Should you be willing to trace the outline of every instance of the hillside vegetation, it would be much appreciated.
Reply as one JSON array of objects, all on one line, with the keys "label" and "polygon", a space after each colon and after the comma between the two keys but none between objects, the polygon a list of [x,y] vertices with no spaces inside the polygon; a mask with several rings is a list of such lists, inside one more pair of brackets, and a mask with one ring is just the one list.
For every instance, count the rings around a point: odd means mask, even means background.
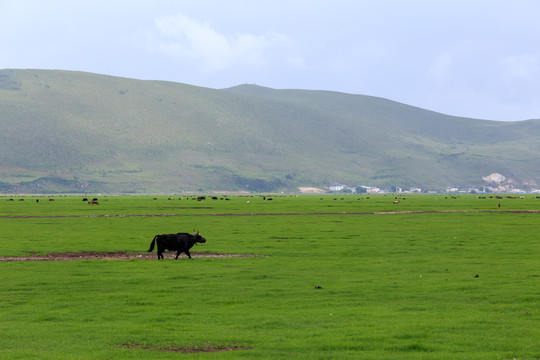
[{"label": "hillside vegetation", "polygon": [[271,191],[289,190],[301,186],[323,187],[337,180],[351,185],[396,186],[420,186],[426,189],[440,190],[447,186],[475,186],[483,184],[482,176],[497,172],[520,183],[533,184],[540,179],[540,120],[501,122],[453,117],[380,98],[323,91],[277,90],[251,85],[245,85],[219,90],[161,81],[145,81],[79,72],[40,70],[0,70],[0,192],[165,192],[226,190]]}]

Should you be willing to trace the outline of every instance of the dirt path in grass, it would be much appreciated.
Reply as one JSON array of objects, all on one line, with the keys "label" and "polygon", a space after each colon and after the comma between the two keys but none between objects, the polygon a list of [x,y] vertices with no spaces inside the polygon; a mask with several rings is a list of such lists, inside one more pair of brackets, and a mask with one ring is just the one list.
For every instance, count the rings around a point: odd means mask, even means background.
[{"label": "dirt path in grass", "polygon": [[37,218],[81,218],[85,217],[92,218],[94,217],[99,218],[103,217],[107,218],[152,217],[185,217],[226,216],[296,216],[319,215],[381,215],[404,214],[417,214],[440,213],[514,213],[518,214],[523,213],[528,213],[533,214],[540,213],[540,210],[412,210],[410,211],[390,211],[368,212],[310,212],[288,213],[220,213],[198,214],[114,214],[73,215],[2,215],[0,218],[12,218],[16,219]]},{"label": "dirt path in grass", "polygon": [[[153,260],[157,259],[156,253],[126,252],[122,251],[118,252],[104,252],[86,251],[88,252],[66,253],[50,253],[46,255],[40,255],[30,254],[29,256],[13,257],[0,257],[0,262],[21,261],[62,261],[85,260],[130,260],[134,259],[139,260]],[[248,257],[261,257],[261,255],[243,254],[202,253],[195,252],[191,252],[192,258],[217,258]],[[174,259],[177,253],[173,252],[165,252],[164,255],[165,259]],[[188,258],[183,252],[179,257],[179,261],[182,258]]]}]

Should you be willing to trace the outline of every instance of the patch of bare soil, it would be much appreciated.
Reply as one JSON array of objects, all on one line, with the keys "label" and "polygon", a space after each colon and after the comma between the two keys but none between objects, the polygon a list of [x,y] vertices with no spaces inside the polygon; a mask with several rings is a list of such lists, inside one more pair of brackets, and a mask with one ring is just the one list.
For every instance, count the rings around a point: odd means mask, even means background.
[{"label": "patch of bare soil", "polygon": [[[14,257],[0,257],[0,261],[62,261],[85,260],[130,260],[134,259],[143,260],[152,260],[157,259],[157,254],[154,252],[126,252],[122,251],[116,252],[102,252],[89,251],[85,252],[51,253],[44,255],[38,255],[32,254],[28,256]],[[244,254],[233,254],[211,253],[205,253],[191,252],[191,256],[194,258],[203,257],[220,258],[239,257],[258,257],[262,255]],[[176,252],[164,252],[164,259],[174,259],[176,256]],[[186,255],[182,253],[178,258],[187,258]]]},{"label": "patch of bare soil", "polygon": [[121,346],[130,349],[141,349],[153,351],[166,352],[189,353],[203,353],[220,352],[229,351],[248,350],[252,348],[234,345],[220,346],[216,346],[208,345],[191,347],[183,346],[175,346],[175,345],[164,347],[153,346],[138,344],[125,344]]}]

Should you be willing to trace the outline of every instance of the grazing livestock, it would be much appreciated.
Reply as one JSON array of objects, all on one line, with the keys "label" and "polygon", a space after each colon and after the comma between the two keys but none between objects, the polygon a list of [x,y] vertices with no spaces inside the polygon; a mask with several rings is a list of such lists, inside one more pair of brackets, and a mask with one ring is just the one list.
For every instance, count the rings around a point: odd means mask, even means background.
[{"label": "grazing livestock", "polygon": [[88,204],[95,205],[99,205],[99,202],[97,201],[91,200],[93,201],[88,201]]},{"label": "grazing livestock", "polygon": [[200,235],[198,231],[192,235],[187,233],[167,234],[160,235],[156,235],[152,241],[148,252],[152,252],[156,244],[157,246],[157,251],[158,259],[164,259],[163,254],[165,250],[173,251],[177,251],[176,260],[183,251],[191,260],[191,256],[189,250],[197,243],[205,243],[206,239]]}]

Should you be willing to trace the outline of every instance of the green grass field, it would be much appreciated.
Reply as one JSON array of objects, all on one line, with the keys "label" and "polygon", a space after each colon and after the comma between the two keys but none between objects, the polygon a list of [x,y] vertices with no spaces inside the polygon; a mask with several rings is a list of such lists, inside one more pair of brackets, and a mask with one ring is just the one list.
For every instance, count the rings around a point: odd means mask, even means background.
[{"label": "green grass field", "polygon": [[0,257],[59,252],[105,251],[146,251],[154,234],[199,231],[208,241],[192,251],[233,254],[257,254],[263,257],[227,258],[201,257],[151,260],[0,261],[0,359],[243,359],[540,359],[540,200],[530,195],[522,199],[412,195],[394,205],[394,196],[326,196],[273,197],[272,202],[258,197],[232,197],[228,200],[169,200],[165,197],[99,197],[99,207],[81,201],[82,197],[56,197],[54,202],[43,198],[0,197]]}]

